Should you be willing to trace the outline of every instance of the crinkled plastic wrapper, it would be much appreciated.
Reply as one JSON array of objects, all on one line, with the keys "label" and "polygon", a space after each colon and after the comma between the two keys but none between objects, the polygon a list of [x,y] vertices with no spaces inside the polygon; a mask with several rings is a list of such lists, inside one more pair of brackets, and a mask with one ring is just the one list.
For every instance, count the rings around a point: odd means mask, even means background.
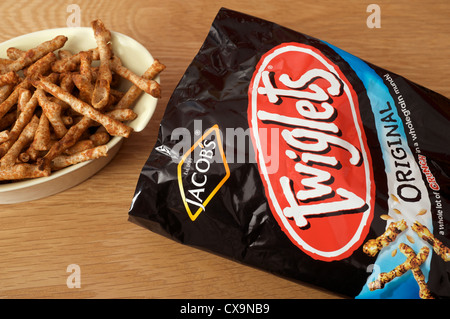
[{"label": "crinkled plastic wrapper", "polygon": [[159,137],[141,173],[129,213],[130,221],[184,244],[200,248],[290,279],[315,285],[352,298],[450,298],[450,241],[449,232],[450,204],[450,103],[449,99],[393,73],[366,62],[330,44],[270,22],[227,9],[221,9],[215,19],[204,43],[183,76],[170,99],[160,126]]}]

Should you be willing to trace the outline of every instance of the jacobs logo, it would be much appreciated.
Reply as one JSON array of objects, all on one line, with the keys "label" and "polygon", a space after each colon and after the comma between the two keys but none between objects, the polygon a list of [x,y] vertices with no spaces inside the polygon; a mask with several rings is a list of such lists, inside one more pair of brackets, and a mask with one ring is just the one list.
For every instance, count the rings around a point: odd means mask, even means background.
[{"label": "jacobs logo", "polygon": [[[217,125],[214,125],[200,138],[193,145],[183,156],[177,167],[177,174],[180,193],[187,213],[191,220],[195,221],[200,214],[206,210],[208,204],[215,195],[230,176],[230,171],[224,154],[220,131]],[[213,173],[211,173],[213,165],[214,167]]]},{"label": "jacobs logo", "polygon": [[[274,48],[263,56],[258,64],[249,87],[249,99],[248,118],[260,172],[273,215],[283,230],[293,243],[313,258],[326,261],[337,260],[347,257],[362,244],[373,216],[374,193],[371,161],[359,114],[358,98],[350,83],[338,67],[316,49],[307,45],[295,43],[286,43]],[[269,132],[279,132],[279,169],[275,172],[266,168],[269,141],[275,137],[258,133],[262,130]]]}]

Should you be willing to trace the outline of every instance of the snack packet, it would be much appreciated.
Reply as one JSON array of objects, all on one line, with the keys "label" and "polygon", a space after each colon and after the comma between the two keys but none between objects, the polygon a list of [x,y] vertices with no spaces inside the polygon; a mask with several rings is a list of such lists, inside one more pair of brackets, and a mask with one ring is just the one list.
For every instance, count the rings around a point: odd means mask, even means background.
[{"label": "snack packet", "polygon": [[450,100],[398,75],[366,62],[328,43],[261,19],[223,8],[219,12],[204,43],[173,92],[161,123],[157,142],[141,172],[129,213],[131,221],[184,244],[200,248],[281,276],[319,286],[352,298],[450,298],[450,240],[449,231],[450,179],[450,152],[449,148]]}]

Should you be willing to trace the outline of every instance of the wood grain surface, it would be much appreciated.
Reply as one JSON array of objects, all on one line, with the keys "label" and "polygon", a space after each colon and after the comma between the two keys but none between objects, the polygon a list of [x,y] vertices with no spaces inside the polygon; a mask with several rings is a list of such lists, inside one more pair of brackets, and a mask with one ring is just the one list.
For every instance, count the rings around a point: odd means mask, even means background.
[{"label": "wood grain surface", "polygon": [[[421,1],[415,0],[387,1],[383,0],[311,1],[281,0],[221,1],[201,0],[179,1],[130,0],[122,1],[87,1],[1,0],[0,5],[0,42],[34,31],[67,26],[69,16],[68,5],[75,4],[80,8],[81,26],[89,26],[91,19],[100,18],[112,30],[128,35],[140,42],[168,67],[161,76],[163,94],[153,118],[146,129],[126,140],[117,156],[101,171],[83,183],[56,195],[30,202],[0,206],[0,298],[300,298],[343,298],[334,293],[282,278],[194,248],[184,246],[140,227],[128,221],[128,211],[140,171],[156,140],[159,124],[171,93],[205,39],[215,15],[222,6],[273,21],[295,30],[327,41],[351,53],[449,97],[450,93],[450,6],[449,0]],[[381,28],[369,28],[366,23],[369,13],[365,12],[370,3],[377,3],[381,9]],[[68,288],[66,280],[71,273],[66,268],[72,264],[79,265],[81,272],[81,288]]]}]

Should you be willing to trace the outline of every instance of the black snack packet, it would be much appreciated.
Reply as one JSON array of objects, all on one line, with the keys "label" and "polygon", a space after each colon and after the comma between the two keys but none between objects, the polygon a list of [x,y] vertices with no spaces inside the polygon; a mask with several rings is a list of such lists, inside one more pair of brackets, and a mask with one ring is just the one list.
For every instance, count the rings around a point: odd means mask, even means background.
[{"label": "black snack packet", "polygon": [[205,42],[186,71],[170,99],[161,123],[158,140],[142,170],[129,213],[131,221],[184,244],[201,248],[281,276],[313,284],[353,298],[450,298],[450,226],[450,151],[449,146],[450,100],[402,77],[366,62],[327,43],[267,21],[226,9],[221,9],[214,21]]}]

